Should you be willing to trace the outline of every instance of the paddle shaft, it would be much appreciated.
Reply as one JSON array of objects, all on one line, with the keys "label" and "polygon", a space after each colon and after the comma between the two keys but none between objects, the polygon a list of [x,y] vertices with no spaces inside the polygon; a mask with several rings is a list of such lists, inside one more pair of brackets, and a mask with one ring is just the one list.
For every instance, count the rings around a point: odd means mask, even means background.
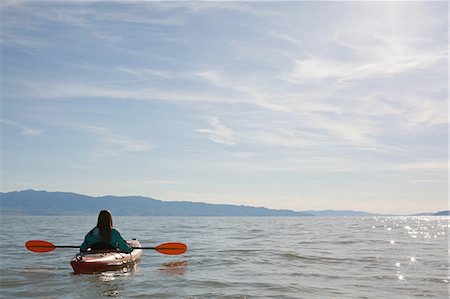
[{"label": "paddle shaft", "polygon": [[80,246],[63,245],[52,245],[54,246],[46,245],[33,245],[33,247],[40,248],[80,248]]},{"label": "paddle shaft", "polygon": [[133,247],[133,249],[150,249],[155,250],[158,248],[154,247]]},{"label": "paddle shaft", "polygon": [[[155,247],[133,247],[133,249],[146,249],[155,250],[161,253],[171,255],[175,255],[182,254],[187,251],[187,247],[185,244],[177,242],[171,242],[165,243],[159,245]],[[35,252],[47,252],[52,251],[57,248],[80,248],[80,246],[64,245],[56,245],[50,242],[39,240],[31,240],[27,241],[25,245],[28,250]]]},{"label": "paddle shaft", "polygon": [[56,245],[53,247],[58,248],[80,248],[80,246],[63,245]]},{"label": "paddle shaft", "polygon": [[[74,248],[79,249],[80,247],[80,246],[62,245],[46,246],[42,246],[36,245],[33,247],[48,248]],[[158,248],[156,247],[131,247],[134,249],[148,249],[155,250]],[[165,249],[169,249],[171,248],[167,248]]]}]

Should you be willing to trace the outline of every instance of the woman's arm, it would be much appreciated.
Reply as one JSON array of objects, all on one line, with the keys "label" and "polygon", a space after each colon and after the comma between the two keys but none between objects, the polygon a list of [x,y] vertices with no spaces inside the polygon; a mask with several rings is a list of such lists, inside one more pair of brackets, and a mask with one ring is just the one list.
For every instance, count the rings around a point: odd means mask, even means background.
[{"label": "woman's arm", "polygon": [[111,243],[117,248],[121,251],[124,252],[129,253],[133,251],[133,248],[128,245],[126,241],[122,238],[120,234],[117,230],[113,229],[112,232],[111,239]]},{"label": "woman's arm", "polygon": [[80,246],[80,252],[86,252],[89,247],[90,246],[92,245],[91,238],[92,240],[91,233],[90,231],[85,237],[83,242]]},{"label": "woman's arm", "polygon": [[95,228],[94,228],[85,236],[84,241],[80,246],[80,252],[86,252],[88,248],[97,242],[97,239],[93,236],[93,232]]}]

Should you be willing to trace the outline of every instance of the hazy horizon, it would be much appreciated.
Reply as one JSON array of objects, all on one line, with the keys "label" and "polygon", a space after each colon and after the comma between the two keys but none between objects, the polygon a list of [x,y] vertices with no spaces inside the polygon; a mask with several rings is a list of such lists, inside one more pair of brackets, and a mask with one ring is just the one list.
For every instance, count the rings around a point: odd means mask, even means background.
[{"label": "hazy horizon", "polygon": [[214,2],[192,1],[178,2],[2,1],[1,6],[2,65],[1,114],[2,192],[30,189],[79,193],[92,196],[113,195],[140,195],[168,201],[181,200],[268,207],[272,209],[309,210],[354,210],[396,214],[448,210],[448,3],[443,1],[421,2],[396,1],[392,2],[289,2]]},{"label": "hazy horizon", "polygon": [[[145,196],[137,194],[119,195],[109,194],[105,194],[93,195],[67,191],[55,191],[42,190],[26,189],[24,190],[19,190],[5,191],[7,192],[0,191],[4,193],[23,192],[31,191],[35,192],[58,193],[76,194],[82,196],[86,196],[94,198],[113,197],[142,197],[147,198],[152,200],[156,200],[164,202],[190,202],[206,204],[228,205],[232,205],[234,204],[215,202],[216,203],[211,203],[200,201],[183,200],[183,199],[174,200],[158,198],[150,196]],[[440,210],[425,210],[417,211],[413,213],[406,213],[402,211],[395,213],[377,213],[370,210],[341,209],[329,209],[325,208],[320,210],[309,209],[305,208],[297,210],[289,209],[284,209],[287,210],[297,212],[316,212],[335,211],[346,212],[344,211],[353,212],[361,212],[373,214],[400,216],[411,215],[415,214],[428,213],[435,213],[449,210],[448,209]],[[262,206],[244,204],[243,206],[248,206],[258,208],[265,208],[277,210],[285,210],[283,209],[279,209]]]}]

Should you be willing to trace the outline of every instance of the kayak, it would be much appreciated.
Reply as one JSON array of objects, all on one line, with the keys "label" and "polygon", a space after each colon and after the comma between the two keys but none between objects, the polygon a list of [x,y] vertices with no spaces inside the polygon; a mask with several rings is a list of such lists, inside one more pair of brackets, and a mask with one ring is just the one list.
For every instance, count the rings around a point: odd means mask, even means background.
[{"label": "kayak", "polygon": [[[95,250],[78,254],[72,259],[70,263],[75,273],[91,273],[120,270],[132,266],[139,260],[142,253],[142,249],[135,249],[130,253],[126,253],[115,250],[108,249],[106,250]],[[136,247],[142,247],[138,240],[132,240],[127,242],[129,246]]]}]

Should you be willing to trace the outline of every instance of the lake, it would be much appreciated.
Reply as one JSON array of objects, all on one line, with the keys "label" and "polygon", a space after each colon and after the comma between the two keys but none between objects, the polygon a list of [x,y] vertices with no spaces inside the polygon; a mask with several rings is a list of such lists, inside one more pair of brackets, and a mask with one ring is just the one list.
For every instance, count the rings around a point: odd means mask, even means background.
[{"label": "lake", "polygon": [[178,256],[164,255],[152,250],[144,251],[141,261],[135,268],[125,272],[113,272],[91,275],[74,275],[69,261],[76,254],[76,249],[57,249],[48,253],[33,253],[26,250],[24,244],[27,240],[38,239],[49,241],[57,245],[80,245],[85,235],[96,223],[96,216],[71,217],[21,216],[2,216],[0,293],[3,298],[254,298],[448,298],[449,280],[449,217],[370,217],[348,218],[306,217],[269,217],[265,218],[247,217],[114,217],[114,225],[126,239],[137,238],[144,247],[172,241],[188,244],[188,253]]}]

